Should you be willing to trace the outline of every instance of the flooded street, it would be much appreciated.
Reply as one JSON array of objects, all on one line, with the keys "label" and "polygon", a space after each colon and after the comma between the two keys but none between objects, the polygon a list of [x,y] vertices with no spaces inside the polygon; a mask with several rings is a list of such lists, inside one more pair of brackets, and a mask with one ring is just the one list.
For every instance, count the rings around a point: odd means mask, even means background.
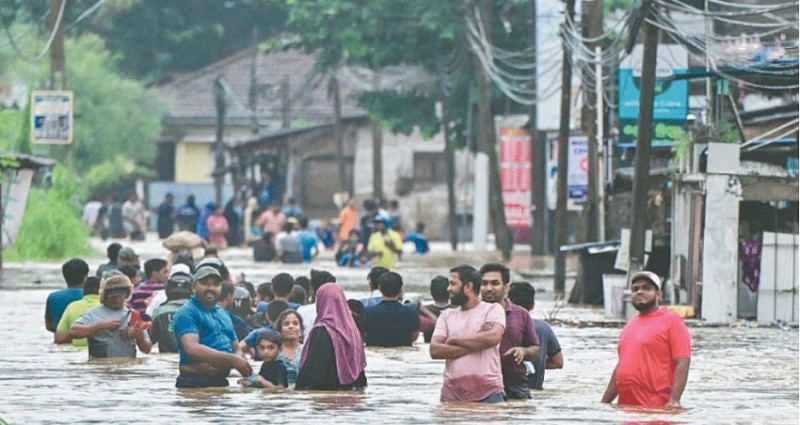
[{"label": "flooded street", "polygon": [[[178,360],[177,354],[140,354],[136,360],[88,361],[86,351],[52,344],[52,335],[44,330],[43,315],[46,295],[61,286],[58,265],[48,265],[7,265],[0,281],[0,381],[0,416],[10,424],[35,423],[256,423],[435,423],[450,422],[473,423],[503,422],[512,423],[650,423],[746,423],[797,424],[798,420],[798,331],[760,328],[691,328],[694,350],[688,384],[682,400],[686,410],[677,414],[661,411],[632,411],[598,403],[616,361],[617,328],[589,328],[553,327],[564,351],[564,369],[547,371],[544,392],[534,392],[534,400],[496,405],[444,405],[438,401],[444,362],[429,359],[428,344],[418,343],[407,349],[367,349],[368,387],[362,392],[343,393],[267,392],[236,387],[212,390],[178,390],[174,387]],[[270,276],[287,269],[296,275],[308,270],[308,266],[284,268],[254,266],[245,257],[232,254],[229,263],[234,272],[243,271],[249,276]],[[331,269],[339,278],[348,296],[358,298],[366,293],[366,271]],[[424,292],[424,284],[435,274],[447,271],[416,266],[409,262],[403,271],[410,294]],[[558,318],[602,316],[602,310],[571,307],[560,312]],[[554,306],[545,293],[534,314],[539,319]],[[93,271],[101,259],[90,260]],[[31,282],[41,277],[41,284]]]}]

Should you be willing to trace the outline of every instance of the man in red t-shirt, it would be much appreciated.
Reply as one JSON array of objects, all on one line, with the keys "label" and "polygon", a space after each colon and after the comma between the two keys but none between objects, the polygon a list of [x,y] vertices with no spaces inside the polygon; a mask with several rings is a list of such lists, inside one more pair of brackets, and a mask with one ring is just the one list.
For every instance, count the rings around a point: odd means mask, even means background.
[{"label": "man in red t-shirt", "polygon": [[680,406],[680,399],[685,388],[690,365],[691,349],[691,337],[685,324],[679,316],[665,307],[659,308],[658,302],[662,294],[660,277],[651,272],[643,271],[633,275],[631,279],[632,304],[640,313],[629,321],[620,334],[618,349],[619,360],[601,401],[609,404],[619,395],[619,405],[659,406],[676,407]]}]

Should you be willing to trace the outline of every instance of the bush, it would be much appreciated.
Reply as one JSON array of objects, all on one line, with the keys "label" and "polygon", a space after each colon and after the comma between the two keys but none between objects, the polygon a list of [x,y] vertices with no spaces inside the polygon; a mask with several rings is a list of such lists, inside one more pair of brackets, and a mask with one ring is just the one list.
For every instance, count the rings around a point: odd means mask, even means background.
[{"label": "bush", "polygon": [[49,190],[32,188],[29,194],[22,225],[14,245],[4,253],[4,258],[9,261],[52,261],[95,254],[89,243],[90,232],[81,221],[72,203],[77,187],[75,179],[61,166],[54,167],[52,178],[53,184]]}]

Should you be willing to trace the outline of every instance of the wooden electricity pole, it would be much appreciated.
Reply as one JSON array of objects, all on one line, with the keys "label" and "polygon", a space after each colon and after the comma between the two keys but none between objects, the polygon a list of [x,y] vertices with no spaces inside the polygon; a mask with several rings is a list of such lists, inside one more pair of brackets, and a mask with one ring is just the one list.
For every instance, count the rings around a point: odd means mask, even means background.
[{"label": "wooden electricity pole", "polygon": [[652,0],[644,0],[642,7],[644,38],[641,83],[640,81],[639,124],[636,147],[633,188],[632,213],[629,252],[629,275],[642,270],[644,266],[644,253],[647,205],[647,195],[649,188],[650,157],[653,128],[653,110],[658,40],[658,29],[646,20],[652,8]]},{"label": "wooden electricity pole", "polygon": [[[565,254],[561,252],[560,247],[566,243],[567,217],[567,182],[568,148],[570,129],[571,87],[572,74],[570,64],[570,51],[565,39],[562,44],[563,53],[562,60],[561,103],[558,148],[557,197],[555,220],[555,261],[554,292],[557,299],[563,299],[565,293],[566,267]],[[565,20],[570,21],[574,18],[575,0],[566,0]]]},{"label": "wooden electricity pole", "polygon": [[[604,227],[599,224],[599,203],[598,194],[602,191],[598,191],[598,183],[602,184],[602,179],[598,179],[598,144],[602,143],[603,137],[597,133],[599,128],[597,124],[598,115],[602,120],[603,110],[597,110],[597,92],[594,88],[586,87],[584,91],[586,101],[583,109],[584,113],[582,117],[583,127],[588,137],[588,183],[587,200],[584,210],[584,217],[586,221],[586,241],[604,240],[604,235],[599,235],[599,228]],[[603,34],[603,2],[594,0],[582,0],[581,10],[582,14],[582,34],[584,38],[592,40],[586,43],[587,51],[594,51],[596,46],[601,45],[600,41],[595,41]],[[598,81],[595,77],[595,84],[602,85],[602,81]]]}]

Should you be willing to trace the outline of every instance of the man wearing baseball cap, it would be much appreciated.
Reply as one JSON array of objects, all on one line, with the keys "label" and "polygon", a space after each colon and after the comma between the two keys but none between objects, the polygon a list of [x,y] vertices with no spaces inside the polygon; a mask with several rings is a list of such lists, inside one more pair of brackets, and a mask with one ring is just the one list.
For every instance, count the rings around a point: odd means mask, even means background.
[{"label": "man wearing baseball cap", "polygon": [[149,326],[149,322],[142,321],[138,312],[130,309],[126,306],[126,300],[130,297],[133,287],[128,277],[118,272],[112,271],[100,284],[99,295],[100,305],[87,310],[82,316],[71,325],[69,333],[69,338],[88,338],[89,357],[96,358],[136,357],[137,349],[145,353],[149,353],[152,346],[147,330]]},{"label": "man wearing baseball cap", "polygon": [[691,336],[682,318],[665,307],[659,308],[658,302],[662,295],[662,281],[656,274],[648,271],[634,273],[631,278],[631,298],[633,306],[640,312],[626,324],[621,333],[618,345],[618,362],[601,401],[609,404],[619,395],[619,405],[627,405],[679,407],[681,397],[686,385],[690,365],[691,351]]},{"label": "man wearing baseball cap", "polygon": [[224,309],[217,304],[221,294],[223,278],[218,268],[210,264],[199,264],[194,271],[193,294],[188,302],[175,313],[173,320],[173,330],[178,342],[179,362],[179,375],[176,381],[176,387],[183,388],[218,387],[228,386],[227,378],[232,368],[236,369],[244,378],[252,375],[252,368],[239,350],[237,339],[231,319]]},{"label": "man wearing baseball cap", "polygon": [[165,289],[166,301],[155,309],[151,317],[153,322],[152,333],[152,339],[153,343],[157,343],[160,353],[177,353],[178,351],[176,338],[174,334],[172,325],[175,312],[181,307],[188,303],[189,298],[192,294],[192,288],[193,278],[191,274],[181,271],[172,274],[167,280]]},{"label": "man wearing baseball cap", "polygon": [[370,256],[376,259],[373,265],[384,267],[391,270],[395,269],[399,255],[402,254],[403,241],[399,234],[395,231],[388,228],[386,218],[377,214],[374,218],[374,230],[369,239],[367,246]]}]

